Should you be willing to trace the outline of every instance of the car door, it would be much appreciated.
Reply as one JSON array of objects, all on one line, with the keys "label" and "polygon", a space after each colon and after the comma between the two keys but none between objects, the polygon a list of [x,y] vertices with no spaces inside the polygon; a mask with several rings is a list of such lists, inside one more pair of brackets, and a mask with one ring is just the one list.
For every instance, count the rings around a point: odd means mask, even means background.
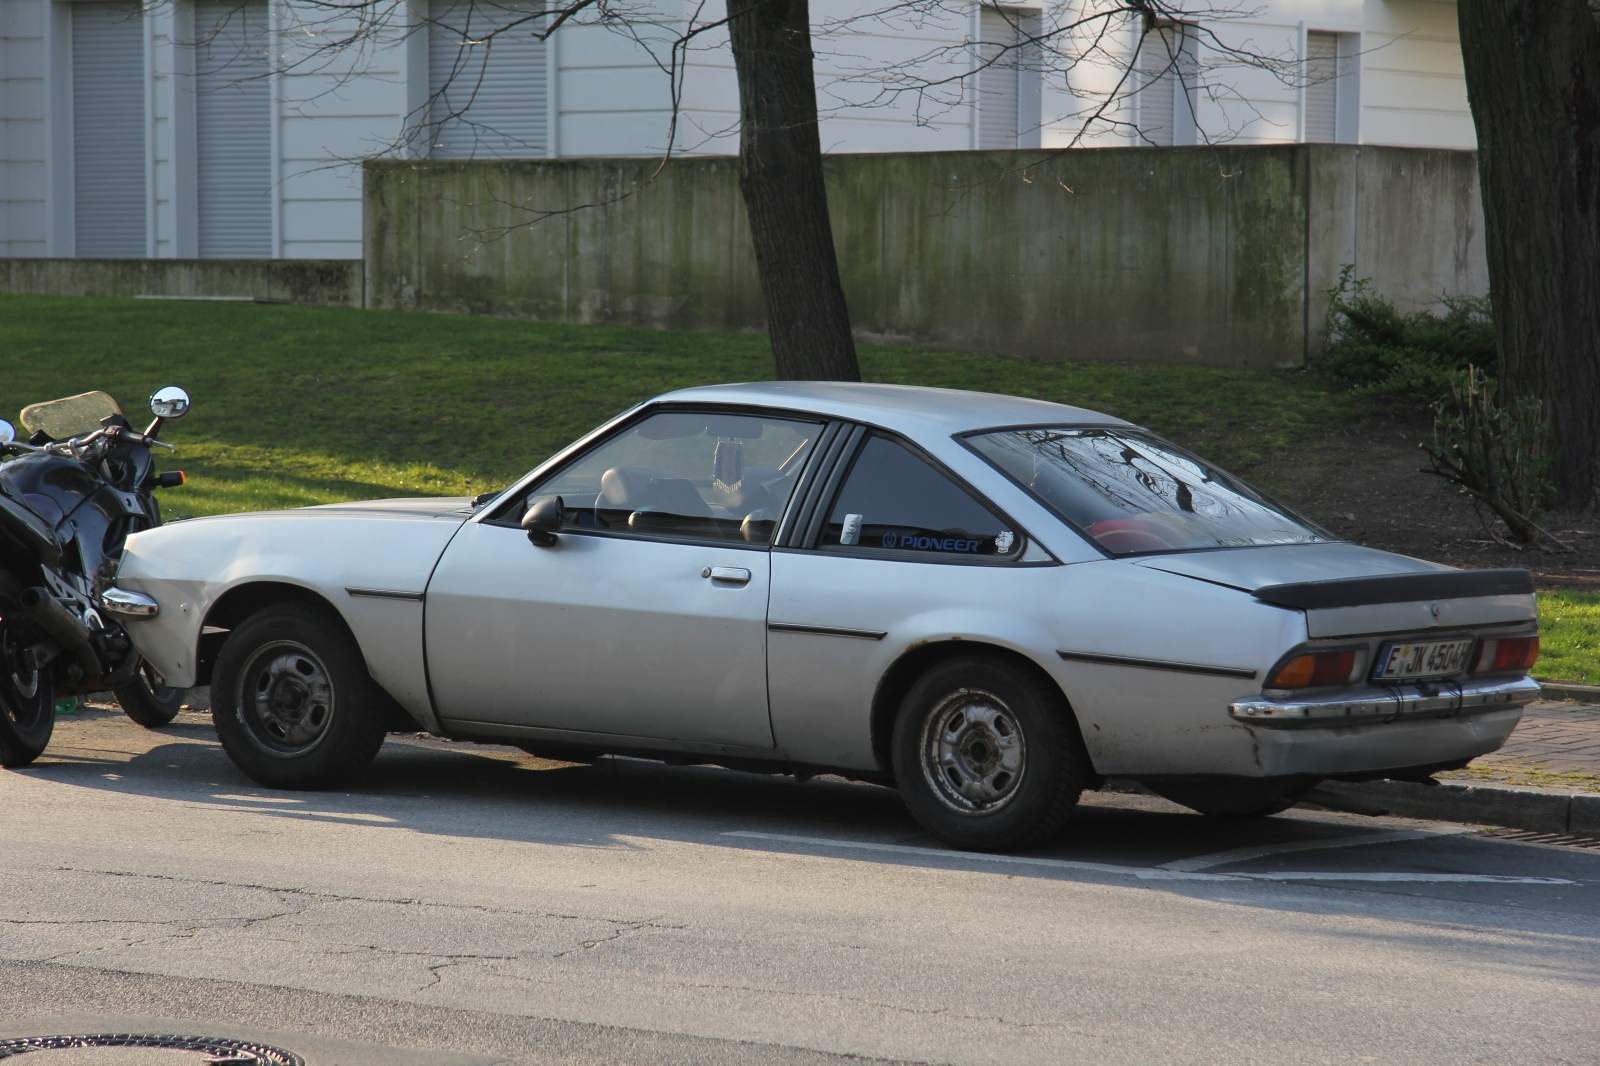
[{"label": "car door", "polygon": [[[765,628],[770,572],[769,540],[821,425],[794,419],[704,410],[658,411],[623,428],[536,486],[464,528],[443,555],[427,590],[426,645],[433,696],[441,718],[464,729],[476,722],[673,741],[771,748],[772,740],[766,690]],[[528,505],[550,496],[561,496],[565,518],[554,545],[535,546],[517,524]]]},{"label": "car door", "polygon": [[1023,631],[1038,565],[1054,565],[1013,523],[913,447],[889,434],[857,431],[865,439],[842,455],[808,517],[802,509],[797,532],[774,549],[769,627],[769,687],[776,742],[795,761],[862,769],[878,769],[870,734],[871,702],[886,671],[905,652],[925,640]]}]

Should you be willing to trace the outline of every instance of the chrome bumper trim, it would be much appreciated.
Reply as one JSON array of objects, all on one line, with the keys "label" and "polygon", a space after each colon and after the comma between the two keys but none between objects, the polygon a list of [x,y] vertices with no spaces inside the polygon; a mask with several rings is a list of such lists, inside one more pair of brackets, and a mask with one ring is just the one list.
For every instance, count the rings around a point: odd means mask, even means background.
[{"label": "chrome bumper trim", "polygon": [[1277,699],[1255,698],[1236,701],[1229,705],[1229,715],[1236,721],[1270,727],[1329,727],[1348,724],[1366,724],[1427,717],[1446,718],[1526,705],[1540,697],[1540,685],[1529,677],[1461,683],[1447,682],[1425,685],[1411,684],[1368,689],[1333,700],[1326,696],[1301,699]]},{"label": "chrome bumper trim", "polygon": [[159,613],[159,604],[152,598],[144,594],[111,587],[101,595],[101,606],[109,613],[125,619],[147,619],[156,617]]}]

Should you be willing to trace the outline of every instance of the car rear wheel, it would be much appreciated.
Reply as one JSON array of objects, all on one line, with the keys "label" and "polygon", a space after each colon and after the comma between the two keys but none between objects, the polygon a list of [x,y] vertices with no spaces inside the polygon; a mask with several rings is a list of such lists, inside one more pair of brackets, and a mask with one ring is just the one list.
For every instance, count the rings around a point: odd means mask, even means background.
[{"label": "car rear wheel", "polygon": [[53,733],[55,718],[53,679],[49,671],[33,665],[26,653],[30,644],[40,639],[37,630],[31,632],[20,603],[21,586],[10,574],[0,571],[0,765],[11,767],[26,765],[34,761],[47,747]]},{"label": "car rear wheel", "polygon": [[162,678],[148,662],[142,662],[132,681],[115,689],[114,694],[126,714],[135,722],[149,729],[159,728],[171,723],[182,707],[188,689],[167,686]]},{"label": "car rear wheel", "polygon": [[1092,772],[1073,715],[1061,693],[1046,679],[994,658],[968,657],[945,663],[928,670],[911,688],[902,703],[892,742],[896,782],[911,813],[930,833],[958,847],[980,850],[1029,847],[1054,836],[1067,821]]},{"label": "car rear wheel", "polygon": [[234,629],[218,655],[212,681],[213,720],[222,746],[239,769],[264,786],[289,789],[333,788],[355,777],[371,763],[386,735],[385,701],[367,672],[358,645],[333,614],[298,604],[264,609]]}]

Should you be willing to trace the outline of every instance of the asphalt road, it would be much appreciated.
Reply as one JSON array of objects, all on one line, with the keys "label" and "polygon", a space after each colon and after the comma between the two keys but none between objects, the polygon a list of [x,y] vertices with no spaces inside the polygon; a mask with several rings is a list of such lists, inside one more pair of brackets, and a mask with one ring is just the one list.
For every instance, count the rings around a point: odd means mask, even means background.
[{"label": "asphalt road", "polygon": [[378,1063],[829,1063],[843,1056],[937,1063],[1575,1063],[1600,1059],[1600,853],[1433,824],[1301,810],[1265,820],[1207,820],[1150,797],[1090,796],[1066,838],[1029,855],[985,857],[950,852],[920,833],[891,790],[827,779],[808,782],[626,760],[579,766],[543,762],[513,750],[392,737],[359,790],[335,794],[275,793],[233,771],[203,716],[186,713],[169,729],[149,733],[116,714],[64,719],[51,750],[34,767],[0,777],[0,1037],[124,1025],[208,1035],[270,1034],[317,1065]]}]

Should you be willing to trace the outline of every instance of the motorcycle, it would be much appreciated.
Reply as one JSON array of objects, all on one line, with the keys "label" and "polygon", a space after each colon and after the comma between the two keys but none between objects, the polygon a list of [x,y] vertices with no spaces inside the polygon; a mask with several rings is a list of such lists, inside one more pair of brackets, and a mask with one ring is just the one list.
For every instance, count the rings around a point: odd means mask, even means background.
[{"label": "motorcycle", "polygon": [[24,442],[12,424],[0,419],[0,764],[9,767],[29,764],[45,750],[53,731],[57,698],[110,689],[131,719],[149,728],[166,725],[179,713],[186,690],[171,687],[134,651],[122,620],[153,616],[158,606],[149,597],[112,588],[126,538],[163,521],[153,489],[179,487],[186,479],[181,471],[156,472],[153,449],[173,447],[157,439],[164,424],[186,416],[191,401],[183,389],[171,385],[155,392],[149,403],[154,420],[142,432],[133,427],[111,395],[91,392],[25,407],[19,419],[31,436]]}]

